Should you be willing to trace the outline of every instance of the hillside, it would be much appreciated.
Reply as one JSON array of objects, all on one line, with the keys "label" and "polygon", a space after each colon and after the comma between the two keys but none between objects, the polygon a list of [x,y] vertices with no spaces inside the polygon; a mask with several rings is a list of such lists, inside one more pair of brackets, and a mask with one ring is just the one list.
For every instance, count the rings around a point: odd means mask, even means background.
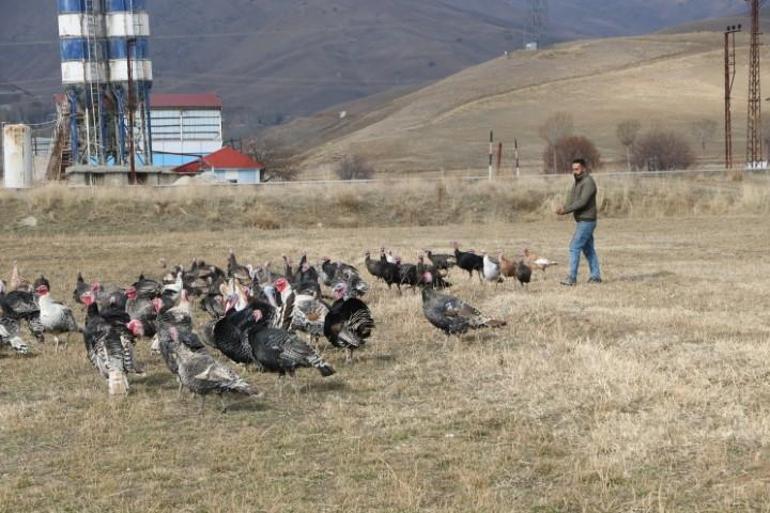
[{"label": "hillside", "polygon": [[[230,0],[222,3],[203,0],[150,0],[153,56],[157,91],[217,90],[224,98],[229,137],[335,105],[397,88],[414,88],[447,76],[521,46],[526,22],[525,0],[438,0],[377,2],[373,0]],[[57,46],[56,3],[49,0],[30,0],[26,2],[4,2],[0,19],[0,80],[25,88],[33,97],[23,102],[49,102],[51,94],[61,90]],[[684,2],[629,0],[620,9],[608,10],[600,0],[551,0],[547,37],[551,41],[644,33],[684,21],[721,15],[743,7],[732,0],[704,0]]]},{"label": "hillside", "polygon": [[[518,138],[524,164],[537,170],[544,146],[537,135],[538,127],[555,112],[568,112],[574,116],[576,132],[594,139],[606,160],[619,159],[622,149],[615,138],[616,123],[629,118],[639,119],[645,127],[662,126],[690,135],[690,123],[707,117],[722,125],[724,92],[722,36],[715,33],[694,33],[583,41],[559,45],[540,52],[517,52],[471,68],[429,86],[397,98],[378,98],[329,111],[270,131],[265,137],[279,144],[301,141],[294,146],[300,167],[314,172],[343,154],[361,154],[374,162],[379,170],[386,172],[478,168],[486,167],[489,129],[494,129],[497,137],[510,150],[514,137]],[[734,131],[736,156],[742,153],[745,132],[746,62],[746,36],[742,34],[738,51],[738,72],[734,92]],[[707,156],[717,158],[721,153],[719,130],[713,143],[707,146]],[[347,110],[346,119],[339,119],[338,110]],[[313,141],[303,148],[302,141]]]}]

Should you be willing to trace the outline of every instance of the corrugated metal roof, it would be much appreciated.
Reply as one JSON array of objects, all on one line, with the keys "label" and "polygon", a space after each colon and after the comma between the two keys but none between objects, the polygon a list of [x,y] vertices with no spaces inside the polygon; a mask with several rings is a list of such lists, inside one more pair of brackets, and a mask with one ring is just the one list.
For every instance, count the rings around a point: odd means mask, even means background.
[{"label": "corrugated metal roof", "polygon": [[153,93],[150,97],[151,108],[167,108],[176,107],[199,108],[222,108],[222,101],[216,93],[210,92],[209,93],[189,94],[171,94]]},{"label": "corrugated metal roof", "polygon": [[223,147],[223,148],[204,157],[196,161],[185,164],[174,169],[175,172],[182,174],[192,174],[211,169],[263,169],[264,165],[248,156],[230,147]]}]

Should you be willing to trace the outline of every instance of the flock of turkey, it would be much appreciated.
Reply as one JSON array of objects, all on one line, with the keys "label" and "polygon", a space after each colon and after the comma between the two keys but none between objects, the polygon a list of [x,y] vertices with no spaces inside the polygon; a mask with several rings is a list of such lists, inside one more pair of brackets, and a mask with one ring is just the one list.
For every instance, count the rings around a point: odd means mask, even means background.
[{"label": "flock of turkey", "polygon": [[[206,395],[232,393],[258,397],[259,393],[232,369],[212,356],[213,348],[233,362],[253,367],[260,371],[293,376],[298,368],[316,368],[324,378],[336,372],[318,349],[321,338],[345,353],[346,362],[352,363],[354,351],[363,348],[376,326],[370,309],[362,299],[370,288],[355,266],[326,258],[314,267],[303,254],[297,267],[285,256],[283,270],[275,273],[268,262],[263,266],[240,265],[231,249],[225,269],[195,259],[189,268],[169,267],[160,281],[141,276],[128,287],[86,281],[79,272],[72,298],[85,307],[84,323],[79,324],[71,308],[52,299],[50,282],[42,275],[32,283],[22,278],[15,263],[9,284],[0,279],[0,347],[9,346],[18,353],[28,353],[31,345],[22,338],[21,327],[23,322],[40,344],[47,334],[53,336],[57,349],[61,335],[82,332],[88,359],[107,383],[110,395],[127,395],[129,388],[128,374],[145,372],[134,356],[134,346],[140,338],[152,339],[152,348],[161,354],[167,368],[176,378],[180,386],[202,397],[201,408]],[[455,242],[453,254],[436,254],[426,250],[414,264],[405,263],[382,247],[379,258],[373,259],[368,251],[364,261],[369,275],[391,287],[421,288],[424,317],[449,337],[480,328],[504,326],[506,322],[489,318],[459,298],[446,294],[448,271],[454,267],[495,284],[510,276],[526,286],[535,268],[544,271],[555,263],[525,250],[521,260],[508,260],[501,252],[495,260],[485,252],[461,251]],[[193,322],[193,298],[210,318],[198,332]],[[323,293],[330,289],[331,298]]]}]

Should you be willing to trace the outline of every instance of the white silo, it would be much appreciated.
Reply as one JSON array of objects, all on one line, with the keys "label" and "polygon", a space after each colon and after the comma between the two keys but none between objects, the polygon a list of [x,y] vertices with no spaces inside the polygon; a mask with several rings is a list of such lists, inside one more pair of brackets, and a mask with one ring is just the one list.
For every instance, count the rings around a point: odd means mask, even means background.
[{"label": "white silo", "polygon": [[26,125],[4,125],[3,130],[3,151],[4,173],[4,187],[14,189],[31,187],[33,179],[33,165],[32,136],[30,127]]}]

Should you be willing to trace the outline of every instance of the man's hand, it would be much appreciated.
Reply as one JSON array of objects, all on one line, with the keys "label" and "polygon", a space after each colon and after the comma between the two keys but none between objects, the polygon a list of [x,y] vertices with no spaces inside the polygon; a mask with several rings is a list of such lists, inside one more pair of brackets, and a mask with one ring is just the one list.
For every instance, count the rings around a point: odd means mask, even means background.
[{"label": "man's hand", "polygon": [[554,212],[559,215],[563,215],[565,214],[565,210],[563,206],[561,207],[560,207]]}]

